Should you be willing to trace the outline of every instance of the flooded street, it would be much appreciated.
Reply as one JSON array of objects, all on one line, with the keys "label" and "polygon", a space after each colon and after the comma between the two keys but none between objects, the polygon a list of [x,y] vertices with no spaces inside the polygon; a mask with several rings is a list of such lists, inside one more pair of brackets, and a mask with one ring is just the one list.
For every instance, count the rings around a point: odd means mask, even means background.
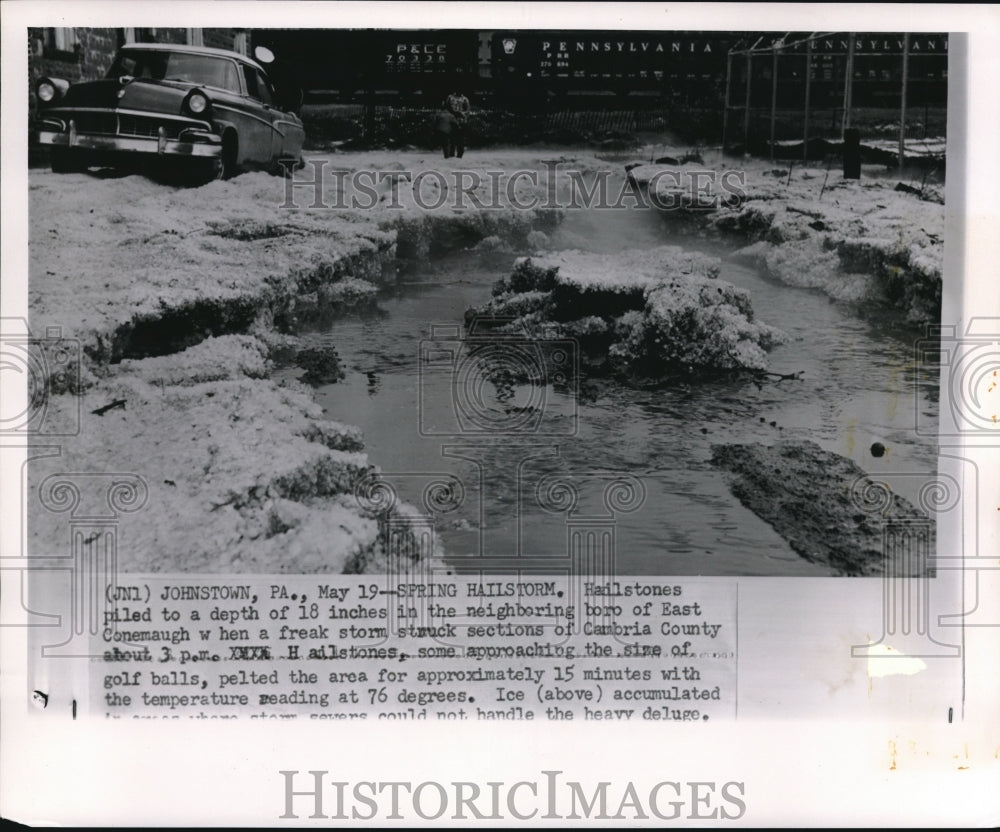
[{"label": "flooded street", "polygon": [[[913,364],[913,343],[920,331],[887,317],[876,322],[816,291],[781,285],[736,261],[725,244],[671,231],[660,216],[648,211],[576,211],[551,235],[550,248],[609,253],[674,244],[723,257],[721,278],[749,291],[757,319],[785,330],[792,338],[769,353],[769,369],[776,373],[802,373],[796,380],[709,380],[641,390],[610,380],[582,379],[578,391],[546,387],[541,405],[558,435],[525,433],[513,439],[465,434],[448,418],[457,395],[454,366],[419,366],[422,345],[444,326],[460,337],[465,311],[487,300],[495,280],[509,274],[516,254],[460,252],[415,267],[379,295],[377,309],[341,316],[326,329],[302,334],[311,345],[333,345],[339,352],[347,376],[340,382],[318,388],[315,396],[331,418],[363,426],[366,450],[404,499],[418,506],[433,474],[451,474],[460,479],[465,496],[457,508],[437,516],[437,528],[448,555],[563,556],[567,546],[566,513],[542,507],[539,496],[559,478],[572,484],[579,495],[574,517],[605,515],[604,489],[618,474],[639,478],[645,493],[615,517],[617,571],[634,575],[829,575],[829,568],[805,561],[767,524],[741,505],[730,491],[724,473],[709,465],[712,444],[806,438],[853,460],[869,473],[934,471],[934,442],[914,432],[915,419],[936,424],[936,376]],[[531,390],[498,390],[486,384],[481,405],[501,411],[531,398]],[[875,441],[885,445],[889,453],[876,459],[869,450]]]}]

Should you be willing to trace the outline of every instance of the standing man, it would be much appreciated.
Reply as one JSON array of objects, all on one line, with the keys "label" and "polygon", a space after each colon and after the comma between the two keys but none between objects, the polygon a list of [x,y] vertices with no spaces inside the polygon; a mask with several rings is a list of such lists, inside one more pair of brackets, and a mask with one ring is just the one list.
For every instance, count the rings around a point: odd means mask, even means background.
[{"label": "standing man", "polygon": [[456,91],[448,95],[444,102],[444,110],[453,115],[455,119],[455,124],[451,134],[455,154],[460,158],[464,155],[466,122],[471,110],[470,102],[466,96],[460,92]]},{"label": "standing man", "polygon": [[435,121],[435,131],[443,150],[444,158],[450,158],[456,154],[456,137],[461,129],[458,118],[445,107],[438,111]]}]

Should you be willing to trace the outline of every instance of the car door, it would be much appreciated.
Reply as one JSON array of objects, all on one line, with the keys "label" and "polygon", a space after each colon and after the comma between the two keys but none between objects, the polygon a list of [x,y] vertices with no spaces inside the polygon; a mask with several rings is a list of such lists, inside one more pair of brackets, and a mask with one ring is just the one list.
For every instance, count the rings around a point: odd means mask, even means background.
[{"label": "car door", "polygon": [[278,144],[271,149],[275,159],[299,159],[304,141],[304,131],[302,123],[299,117],[293,113],[285,110],[287,103],[280,100],[271,81],[265,74],[258,72],[258,89],[263,91],[268,102],[268,107]]},{"label": "car door", "polygon": [[267,167],[281,155],[283,135],[278,123],[282,114],[274,105],[273,91],[265,76],[254,67],[248,64],[242,65],[247,94],[247,115],[251,118],[250,145],[247,149],[246,159],[260,166]]},{"label": "car door", "polygon": [[282,105],[275,124],[282,134],[282,141],[281,158],[291,160],[298,160],[301,156],[305,136],[303,123],[297,114],[283,109],[288,103]]}]

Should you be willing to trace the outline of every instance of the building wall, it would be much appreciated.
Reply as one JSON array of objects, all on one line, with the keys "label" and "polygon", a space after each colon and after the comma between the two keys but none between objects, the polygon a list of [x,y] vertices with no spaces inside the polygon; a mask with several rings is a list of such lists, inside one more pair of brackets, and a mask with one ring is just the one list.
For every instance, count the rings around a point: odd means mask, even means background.
[{"label": "building wall", "polygon": [[203,46],[238,52],[242,54],[247,54],[248,37],[245,30],[236,29],[206,28],[201,30]]},{"label": "building wall", "polygon": [[149,42],[175,44],[189,44],[189,29],[177,27],[172,28],[158,28],[136,29],[136,39],[142,42]]},{"label": "building wall", "polygon": [[75,41],[77,48],[72,51],[56,48],[53,30],[35,27],[28,29],[29,67],[29,101],[32,114],[36,111],[34,88],[39,78],[49,76],[64,78],[74,83],[83,80],[92,80],[102,77],[110,65],[115,52],[123,42],[123,30],[114,28],[78,28],[64,31],[64,39]]},{"label": "building wall", "polygon": [[63,29],[63,42],[74,41],[76,49],[61,49],[56,47],[54,29],[34,27],[28,29],[30,105],[35,110],[34,87],[38,79],[44,76],[55,76],[74,82],[97,79],[103,76],[109,67],[118,48],[128,42],[149,42],[179,44],[194,44],[246,53],[248,40],[245,29],[223,28],[206,29],[174,28],[137,29],[115,28],[85,28]]}]

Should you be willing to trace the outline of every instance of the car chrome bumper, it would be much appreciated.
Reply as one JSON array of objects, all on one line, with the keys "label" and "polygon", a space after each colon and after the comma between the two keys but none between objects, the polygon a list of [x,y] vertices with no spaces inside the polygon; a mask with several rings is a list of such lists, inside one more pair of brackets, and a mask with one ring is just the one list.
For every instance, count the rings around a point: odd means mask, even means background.
[{"label": "car chrome bumper", "polygon": [[221,139],[214,134],[197,131],[197,141],[187,141],[166,138],[162,131],[158,137],[148,137],[78,133],[70,120],[69,130],[58,132],[42,128],[39,133],[39,144],[43,145],[88,150],[152,154],[156,155],[189,156],[204,158],[219,158],[222,152]]}]

